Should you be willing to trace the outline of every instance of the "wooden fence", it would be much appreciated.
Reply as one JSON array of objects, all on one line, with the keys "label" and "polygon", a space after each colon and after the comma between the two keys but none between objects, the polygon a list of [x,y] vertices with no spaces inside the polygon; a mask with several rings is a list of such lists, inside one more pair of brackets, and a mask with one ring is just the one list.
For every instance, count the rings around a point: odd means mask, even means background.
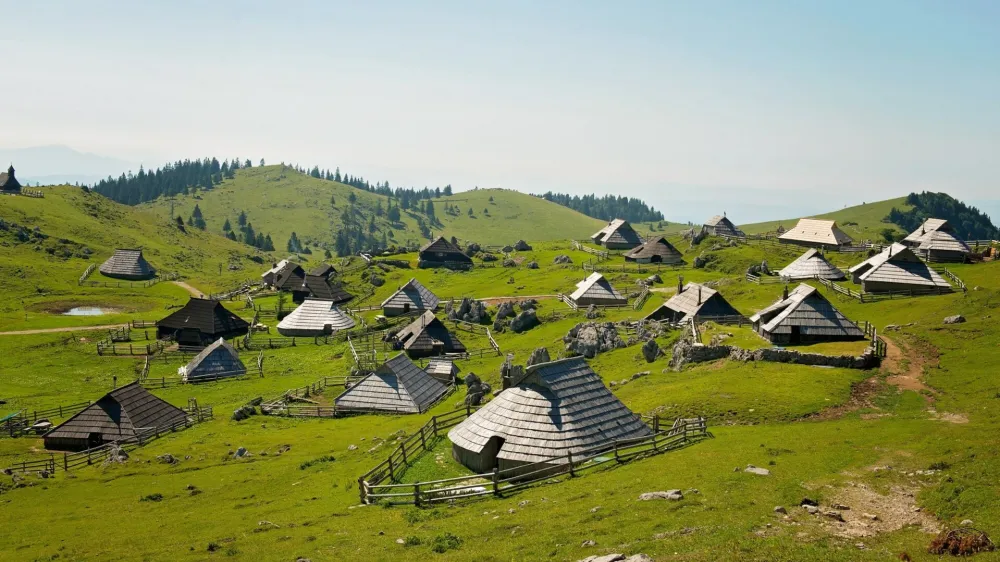
[{"label": "wooden fence", "polygon": [[573,239],[572,244],[573,249],[585,252],[596,256],[599,262],[608,260],[610,255],[608,251],[604,251],[591,248]]},{"label": "wooden fence", "polygon": [[760,285],[763,284],[779,284],[785,282],[780,276],[773,276],[763,275],[759,276],[748,272],[745,275],[746,281]]},{"label": "wooden fence", "polygon": [[78,285],[81,285],[90,277],[97,267],[97,264],[90,264],[85,270],[81,276],[78,281]]},{"label": "wooden fence", "polygon": [[956,275],[948,269],[944,268],[941,272],[944,276],[951,280],[954,283],[964,292],[968,291],[966,284]]},{"label": "wooden fence", "polygon": [[35,198],[44,198],[44,192],[41,190],[31,189],[22,187],[19,194],[26,197]]},{"label": "wooden fence", "polygon": [[215,301],[234,300],[238,297],[249,293],[254,288],[260,286],[260,283],[250,279],[246,279],[234,288],[215,294],[208,295],[208,298]]},{"label": "wooden fence", "polygon": [[0,424],[0,437],[17,437],[28,432],[31,426],[40,420],[55,419],[63,419],[75,414],[93,403],[89,401],[39,410],[21,410],[3,420]]},{"label": "wooden fence", "polygon": [[617,265],[596,263],[591,260],[580,264],[583,270],[589,272],[612,273],[633,273],[637,274],[658,273],[669,271],[675,271],[683,269],[684,265],[666,265],[657,263],[651,264],[644,264],[628,262]]},{"label": "wooden fence", "polygon": [[609,463],[618,464],[676,449],[710,436],[705,419],[677,420],[669,430],[659,431],[659,418],[654,418],[654,433],[647,437],[609,441],[588,449],[547,458],[541,461],[505,470],[494,469],[491,473],[471,475],[425,482],[397,483],[409,465],[436,442],[442,431],[458,424],[472,413],[468,408],[437,416],[399,445],[387,459],[360,477],[358,481],[361,503],[409,504],[419,506],[465,499],[473,499],[492,495],[498,497],[524,489],[539,482],[551,482],[554,477],[567,474],[574,477]]},{"label": "wooden fence", "polygon": [[650,297],[651,293],[649,286],[644,286],[642,290],[635,300],[634,300],[632,305],[634,310],[640,310],[648,299]]},{"label": "wooden fence", "polygon": [[864,321],[864,334],[869,340],[874,351],[876,357],[882,358],[886,357],[887,351],[887,345],[884,339],[878,335],[877,331],[874,325],[867,321]]},{"label": "wooden fence", "polygon": [[92,287],[119,288],[149,288],[163,281],[170,281],[179,279],[178,274],[169,274],[162,276],[158,276],[148,280],[142,281],[108,280],[100,280],[98,281],[86,280],[82,278],[78,281],[78,285]]}]

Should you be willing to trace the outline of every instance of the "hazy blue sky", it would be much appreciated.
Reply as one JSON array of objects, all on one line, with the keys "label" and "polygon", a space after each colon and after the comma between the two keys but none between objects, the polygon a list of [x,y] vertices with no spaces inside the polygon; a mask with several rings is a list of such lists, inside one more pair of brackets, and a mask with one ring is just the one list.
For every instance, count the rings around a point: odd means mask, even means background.
[{"label": "hazy blue sky", "polygon": [[295,2],[102,2],[1,0],[4,26],[0,55],[7,86],[0,91],[0,148],[57,144],[155,166],[168,159],[216,155],[333,166],[397,185],[497,186],[529,191],[611,192],[648,198],[670,218],[700,220],[705,213],[727,211],[739,222],[819,211],[925,189],[943,191],[973,201],[1000,200],[997,179],[1000,127],[1000,1],[715,1]]}]

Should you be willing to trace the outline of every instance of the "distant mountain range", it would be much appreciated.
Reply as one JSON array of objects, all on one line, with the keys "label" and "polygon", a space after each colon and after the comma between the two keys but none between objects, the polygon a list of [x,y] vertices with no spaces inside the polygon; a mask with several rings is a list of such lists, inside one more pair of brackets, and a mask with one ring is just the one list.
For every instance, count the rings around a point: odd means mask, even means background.
[{"label": "distant mountain range", "polygon": [[110,175],[117,176],[129,170],[137,171],[141,164],[116,158],[81,152],[62,145],[51,145],[23,148],[0,148],[0,163],[4,169],[10,164],[14,165],[19,179],[22,183],[48,185],[54,184],[93,183]]}]

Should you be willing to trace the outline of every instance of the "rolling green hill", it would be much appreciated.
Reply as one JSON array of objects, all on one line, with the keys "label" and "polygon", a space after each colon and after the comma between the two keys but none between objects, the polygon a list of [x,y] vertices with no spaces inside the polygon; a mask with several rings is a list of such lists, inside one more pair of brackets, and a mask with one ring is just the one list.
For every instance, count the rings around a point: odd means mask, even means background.
[{"label": "rolling green hill", "polygon": [[[389,244],[418,245],[427,240],[418,224],[418,217],[427,222],[425,215],[403,210],[400,223],[392,224],[385,215],[377,216],[376,208],[388,209],[389,198],[340,183],[312,177],[285,166],[276,165],[238,170],[233,179],[226,180],[209,191],[201,190],[171,199],[162,198],[140,206],[166,219],[173,205],[175,216],[189,217],[197,203],[205,218],[209,231],[220,233],[227,218],[234,226],[240,211],[244,211],[256,231],[270,234],[280,254],[293,231],[301,241],[312,248],[333,248],[336,232],[342,228],[345,211],[367,223],[375,216],[376,237],[386,236]],[[601,221],[539,198],[514,191],[494,189],[465,192],[433,200],[439,224],[427,225],[434,235],[441,234],[485,244],[511,244],[520,238],[539,241],[587,237],[602,226]],[[446,212],[446,205],[457,205],[458,213],[453,215]],[[356,200],[352,205],[348,200],[352,194]]]},{"label": "rolling green hill", "polygon": [[[902,211],[909,211],[912,207],[906,203],[906,197],[868,203],[814,216],[806,218],[834,219],[842,229],[856,241],[867,239],[877,241],[882,240],[881,232],[887,228],[893,228],[898,234],[904,231],[897,225],[883,221],[894,207]],[[739,227],[749,234],[773,232],[780,226],[791,228],[797,223],[798,218],[743,225]]]}]

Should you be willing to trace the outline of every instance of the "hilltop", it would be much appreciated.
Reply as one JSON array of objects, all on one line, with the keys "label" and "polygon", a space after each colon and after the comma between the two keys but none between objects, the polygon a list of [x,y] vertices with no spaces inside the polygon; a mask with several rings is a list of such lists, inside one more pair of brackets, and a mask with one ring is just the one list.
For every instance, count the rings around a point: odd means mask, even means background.
[{"label": "hilltop", "polygon": [[[904,212],[910,211],[913,207],[907,203],[907,197],[901,197],[882,201],[869,202],[835,211],[803,218],[815,218],[835,220],[841,228],[857,241],[865,239],[874,240],[883,240],[882,233],[885,229],[892,229],[896,234],[909,233],[901,227],[890,222],[886,218],[894,208]],[[791,229],[797,222],[799,218],[797,218],[740,225],[741,229],[748,234],[755,234],[773,232],[780,226]]]},{"label": "hilltop", "polygon": [[[402,210],[399,221],[393,222],[388,219],[389,197],[359,189],[339,182],[313,177],[287,166],[273,165],[238,169],[233,176],[208,190],[201,189],[171,198],[161,198],[139,206],[166,220],[173,208],[174,216],[188,217],[198,205],[206,221],[208,231],[220,233],[227,218],[233,225],[242,210],[258,232],[270,233],[277,248],[282,249],[294,231],[305,246],[335,250],[337,232],[342,230],[347,216],[360,224],[376,239],[384,238],[389,245],[419,245],[428,239],[427,234],[451,236],[484,244],[510,244],[521,238],[539,241],[587,237],[602,226],[603,222],[543,199],[511,190],[481,189],[433,198],[435,222],[417,209]],[[456,207],[455,212],[448,213],[446,207]],[[392,204],[399,205],[394,197]]]}]

